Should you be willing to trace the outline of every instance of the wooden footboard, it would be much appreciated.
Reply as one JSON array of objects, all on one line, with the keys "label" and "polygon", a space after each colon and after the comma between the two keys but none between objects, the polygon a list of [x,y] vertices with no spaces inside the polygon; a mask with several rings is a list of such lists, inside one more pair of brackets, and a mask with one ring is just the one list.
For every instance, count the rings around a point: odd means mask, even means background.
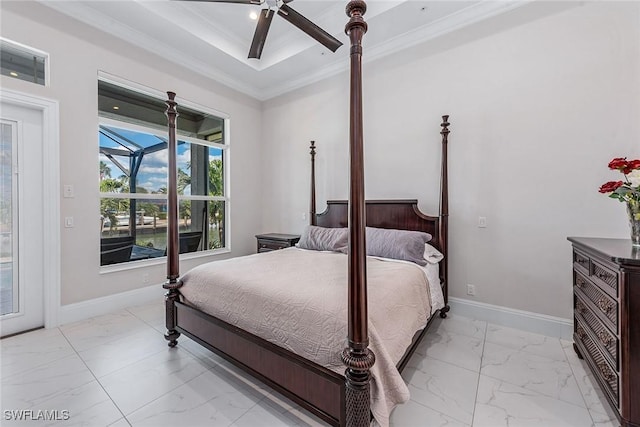
[{"label": "wooden footboard", "polygon": [[345,426],[345,382],[343,376],[232,325],[184,304],[180,302],[175,302],[175,329],[237,366],[284,395],[331,425],[338,426]]},{"label": "wooden footboard", "polygon": [[[176,300],[173,307],[175,331],[187,336],[290,399],[329,424],[335,426],[346,426],[345,389],[345,377],[341,375],[215,317],[202,312]],[[400,372],[404,369],[432,322],[437,316],[433,315],[424,329],[416,333],[411,345],[397,366]]]}]

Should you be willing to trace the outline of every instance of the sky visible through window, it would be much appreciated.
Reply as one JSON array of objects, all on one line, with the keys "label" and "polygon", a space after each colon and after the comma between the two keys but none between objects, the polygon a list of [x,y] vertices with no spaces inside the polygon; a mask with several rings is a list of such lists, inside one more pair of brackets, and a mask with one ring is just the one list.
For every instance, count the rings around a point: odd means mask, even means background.
[{"label": "sky visible through window", "polygon": [[[166,147],[156,151],[144,153],[136,179],[136,188],[149,193],[162,193],[167,185],[168,161],[168,151]],[[133,152],[153,147],[166,141],[152,134],[104,126],[115,133],[107,133],[99,132],[99,143],[101,148],[108,148],[121,150],[127,152],[127,148]],[[127,174],[120,167],[128,171],[130,163],[129,157],[114,155],[114,162],[101,152],[99,160],[107,167],[101,167],[101,180],[108,178],[119,180],[124,180]],[[191,143],[179,140],[177,150],[177,168],[190,175]],[[208,154],[209,162],[222,159],[222,149],[214,147],[209,147]],[[190,190],[187,186],[184,190],[184,195],[190,195]]]}]

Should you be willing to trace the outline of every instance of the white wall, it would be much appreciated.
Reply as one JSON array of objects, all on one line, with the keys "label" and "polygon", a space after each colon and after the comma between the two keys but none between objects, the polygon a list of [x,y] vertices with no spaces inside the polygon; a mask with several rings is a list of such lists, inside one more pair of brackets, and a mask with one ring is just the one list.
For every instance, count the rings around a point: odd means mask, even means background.
[{"label": "white wall", "polygon": [[[598,185],[618,177],[605,166],[613,156],[640,157],[640,6],[635,2],[603,3],[580,5],[551,16],[525,8],[516,13],[531,13],[531,22],[518,27],[489,22],[364,65],[366,186],[368,198],[418,198],[423,212],[437,213],[440,148],[440,115],[450,113],[451,296],[466,298],[466,283],[477,286],[477,301],[567,318],[571,316],[570,247],[566,235],[628,237],[624,206],[597,193]],[[1,35],[51,53],[51,87],[42,87],[1,76],[1,86],[59,100],[61,121],[61,183],[75,185],[75,199],[61,199],[61,218],[74,215],[76,226],[72,229],[62,228],[62,304],[69,304],[143,287],[142,274],[148,274],[150,284],[164,281],[164,265],[100,275],[96,218],[98,210],[97,73],[101,70],[159,90],[174,90],[184,99],[220,110],[231,115],[232,256],[254,252],[256,232],[300,232],[308,221],[300,219],[308,210],[308,148],[311,138],[317,141],[318,210],[324,209],[324,200],[348,197],[348,76],[343,74],[264,103],[259,102],[56,13],[36,2],[2,2]],[[478,215],[488,218],[487,229],[476,228]],[[199,261],[192,261],[182,264],[183,271]],[[494,35],[485,35],[491,24]]]},{"label": "white wall", "polygon": [[[476,284],[476,301],[565,318],[571,318],[571,251],[567,236],[629,237],[624,206],[596,192],[603,182],[621,178],[606,168],[610,159],[617,156],[640,157],[640,5],[636,2],[574,4],[570,9],[470,41],[452,35],[364,65],[366,193],[368,198],[418,198],[423,212],[437,214],[440,149],[440,115],[450,113],[450,296],[466,298],[466,283]],[[263,231],[298,232],[305,227],[301,214],[308,211],[308,140],[317,140],[318,210],[323,210],[325,200],[348,197],[348,77],[344,74],[264,103],[264,164],[271,171],[263,180]],[[477,228],[478,216],[486,216],[488,228]],[[447,50],[436,47],[440,44],[453,47]]]},{"label": "white wall", "polygon": [[[175,91],[180,98],[227,113],[230,117],[231,145],[231,232],[232,252],[226,256],[244,255],[255,251],[255,234],[260,231],[261,215],[259,179],[261,175],[261,106],[259,102],[115,38],[65,17],[37,2],[2,2],[1,27],[3,37],[40,49],[50,54],[51,86],[43,87],[7,77],[0,78],[2,87],[58,100],[60,104],[60,166],[61,184],[72,184],[75,188],[75,199],[61,198],[61,217],[74,216],[75,228],[61,228],[61,301],[64,305],[131,290],[163,282],[166,274],[164,263],[135,270],[99,274],[99,225],[97,111],[97,77],[100,70],[154,89]],[[204,259],[182,262],[183,271]],[[148,275],[148,282],[144,284],[143,275]]]}]

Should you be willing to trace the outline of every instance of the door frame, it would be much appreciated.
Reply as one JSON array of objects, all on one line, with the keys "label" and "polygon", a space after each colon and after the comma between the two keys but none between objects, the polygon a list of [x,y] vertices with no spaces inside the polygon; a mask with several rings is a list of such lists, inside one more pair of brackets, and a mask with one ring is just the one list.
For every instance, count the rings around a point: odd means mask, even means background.
[{"label": "door frame", "polygon": [[61,275],[60,270],[60,178],[59,155],[60,149],[59,126],[59,105],[58,101],[45,98],[12,90],[0,88],[0,100],[5,103],[22,107],[42,112],[43,149],[43,180],[42,184],[44,209],[43,218],[44,235],[42,236],[43,246],[43,275],[45,279],[43,286],[44,310],[44,325],[46,329],[59,326],[60,292]]}]

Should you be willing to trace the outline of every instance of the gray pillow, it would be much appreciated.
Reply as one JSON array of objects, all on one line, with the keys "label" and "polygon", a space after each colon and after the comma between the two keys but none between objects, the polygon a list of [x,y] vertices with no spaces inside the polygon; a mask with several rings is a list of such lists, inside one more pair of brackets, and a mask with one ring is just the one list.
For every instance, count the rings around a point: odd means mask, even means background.
[{"label": "gray pillow", "polygon": [[346,252],[348,244],[348,233],[347,228],[327,228],[309,225],[305,230],[301,236],[298,245],[299,248],[323,251],[333,251]]},{"label": "gray pillow", "polygon": [[424,266],[427,262],[424,257],[425,249],[425,244],[432,239],[431,235],[425,232],[367,227],[366,230],[366,239],[367,255],[409,261]]}]

